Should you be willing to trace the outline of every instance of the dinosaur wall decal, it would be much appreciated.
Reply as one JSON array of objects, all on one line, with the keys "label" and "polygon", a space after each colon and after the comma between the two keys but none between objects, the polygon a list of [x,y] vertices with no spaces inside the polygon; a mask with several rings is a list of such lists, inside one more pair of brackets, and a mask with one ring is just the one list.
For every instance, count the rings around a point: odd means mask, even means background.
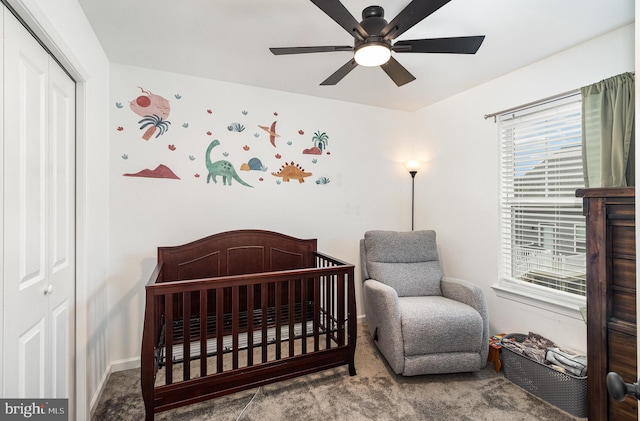
[{"label": "dinosaur wall decal", "polygon": [[241,184],[248,187],[253,187],[241,179],[236,172],[233,166],[229,161],[223,160],[212,162],[210,156],[212,149],[220,144],[219,140],[216,139],[211,142],[206,151],[205,157],[207,170],[208,170],[207,183],[209,183],[211,179],[215,183],[217,183],[216,178],[218,176],[222,176],[223,184],[231,186],[233,178]]},{"label": "dinosaur wall decal", "polygon": [[303,168],[296,164],[292,161],[291,163],[285,163],[277,173],[272,172],[272,175],[278,177],[282,177],[282,181],[289,182],[291,179],[298,180],[299,183],[304,183],[304,178],[312,175],[312,172],[305,172]]}]

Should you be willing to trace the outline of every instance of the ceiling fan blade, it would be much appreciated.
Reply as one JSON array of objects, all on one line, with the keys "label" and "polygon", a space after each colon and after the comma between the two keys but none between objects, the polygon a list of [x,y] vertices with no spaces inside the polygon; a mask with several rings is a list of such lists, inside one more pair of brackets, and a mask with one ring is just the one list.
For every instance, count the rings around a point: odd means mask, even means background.
[{"label": "ceiling fan blade", "polygon": [[483,42],[485,36],[469,36],[467,37],[435,38],[433,39],[406,40],[398,41],[393,45],[392,50],[399,53],[442,53],[465,54],[475,54]]},{"label": "ceiling fan blade", "polygon": [[339,0],[311,0],[312,2],[348,32],[352,36],[359,39],[360,41],[364,41],[369,35],[360,24]]},{"label": "ceiling fan blade", "polygon": [[344,65],[335,72],[319,85],[335,85],[357,66],[355,59],[352,59]]},{"label": "ceiling fan blade", "polygon": [[274,48],[270,48],[270,51],[275,55],[297,54],[312,53],[328,52],[343,51],[353,51],[353,46],[310,46],[308,47],[290,47]]},{"label": "ceiling fan blade", "polygon": [[381,36],[386,40],[394,39],[406,31],[425,18],[433,13],[452,0],[413,0],[390,22],[382,29]]},{"label": "ceiling fan blade", "polygon": [[385,72],[395,83],[399,87],[416,79],[413,75],[396,60],[392,56],[386,63],[380,66]]}]

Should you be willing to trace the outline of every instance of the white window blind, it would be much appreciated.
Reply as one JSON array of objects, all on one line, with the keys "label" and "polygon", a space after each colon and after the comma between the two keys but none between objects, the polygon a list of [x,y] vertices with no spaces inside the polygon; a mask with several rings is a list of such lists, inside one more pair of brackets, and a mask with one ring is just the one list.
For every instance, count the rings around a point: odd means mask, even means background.
[{"label": "white window blind", "polygon": [[498,116],[501,159],[501,266],[503,284],[536,285],[553,292],[584,296],[586,288],[585,253],[585,219],[582,213],[582,201],[574,196],[576,189],[585,187],[582,165],[581,119],[581,97],[579,92],[574,95],[503,115]]}]

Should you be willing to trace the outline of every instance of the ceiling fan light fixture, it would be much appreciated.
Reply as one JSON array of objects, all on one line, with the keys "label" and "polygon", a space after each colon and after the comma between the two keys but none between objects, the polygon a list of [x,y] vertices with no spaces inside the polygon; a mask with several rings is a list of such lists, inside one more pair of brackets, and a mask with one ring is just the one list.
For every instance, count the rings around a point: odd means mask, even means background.
[{"label": "ceiling fan light fixture", "polygon": [[269,48],[274,55],[348,51],[353,53],[349,61],[319,84],[325,86],[335,85],[359,65],[367,67],[380,67],[399,88],[416,79],[407,69],[392,56],[391,52],[400,53],[420,53],[475,54],[485,38],[484,36],[470,36],[405,40],[394,42],[395,39],[451,1],[452,0],[404,0],[410,3],[389,22],[384,18],[384,9],[379,6],[368,6],[362,10],[362,21],[358,22],[340,0],[311,0],[314,4],[353,37],[353,45],[297,47]]},{"label": "ceiling fan light fixture", "polygon": [[388,44],[381,42],[367,42],[360,45],[355,48],[354,58],[357,64],[367,67],[372,67],[379,66],[387,62],[391,56],[391,50]]}]

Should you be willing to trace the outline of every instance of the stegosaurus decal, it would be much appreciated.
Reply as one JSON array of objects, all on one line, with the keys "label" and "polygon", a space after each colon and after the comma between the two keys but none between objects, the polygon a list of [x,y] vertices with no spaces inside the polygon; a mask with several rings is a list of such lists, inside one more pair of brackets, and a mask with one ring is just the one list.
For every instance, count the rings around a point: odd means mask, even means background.
[{"label": "stegosaurus decal", "polygon": [[309,172],[305,172],[303,168],[296,164],[292,161],[291,163],[285,163],[277,173],[272,173],[272,175],[278,177],[282,177],[282,181],[288,182],[292,179],[296,180],[297,179],[300,183],[304,183],[304,178],[313,175]]}]

